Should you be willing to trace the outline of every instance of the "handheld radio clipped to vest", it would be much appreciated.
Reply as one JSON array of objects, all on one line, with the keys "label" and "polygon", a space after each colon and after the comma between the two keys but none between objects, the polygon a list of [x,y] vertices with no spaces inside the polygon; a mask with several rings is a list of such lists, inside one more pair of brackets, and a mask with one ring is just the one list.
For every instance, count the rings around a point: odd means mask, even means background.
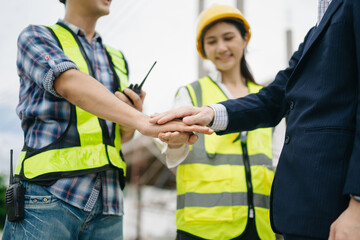
[{"label": "handheld radio clipped to vest", "polygon": [[25,189],[18,179],[16,177],[14,180],[13,171],[13,151],[11,148],[10,153],[10,174],[9,187],[7,188],[5,196],[6,200],[6,208],[8,221],[13,222],[20,221],[24,219],[24,207],[25,193]]},{"label": "handheld radio clipped to vest", "polygon": [[[141,94],[141,89],[143,85],[149,74],[157,62],[156,60],[154,63],[141,83],[140,84],[140,85],[137,84],[133,85],[135,84],[130,84],[130,86],[128,88],[130,89],[140,96]],[[133,105],[133,102],[131,98],[124,93],[130,101]]]}]

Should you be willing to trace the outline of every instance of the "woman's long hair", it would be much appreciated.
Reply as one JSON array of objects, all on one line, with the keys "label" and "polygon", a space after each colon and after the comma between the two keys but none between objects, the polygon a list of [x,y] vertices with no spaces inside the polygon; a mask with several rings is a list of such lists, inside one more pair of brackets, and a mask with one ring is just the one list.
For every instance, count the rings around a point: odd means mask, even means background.
[{"label": "woman's long hair", "polygon": [[[220,22],[225,22],[234,25],[239,31],[244,40],[247,33],[247,32],[242,21],[240,19],[232,18],[223,18],[225,19],[220,19],[211,23],[204,28],[200,37],[200,40],[202,44],[202,52],[205,57],[206,55],[204,48],[204,36],[205,34],[211,27]],[[245,58],[245,49],[243,55],[243,56],[240,62],[240,72],[242,76],[247,80],[245,81],[250,81],[254,83],[256,83]]]}]

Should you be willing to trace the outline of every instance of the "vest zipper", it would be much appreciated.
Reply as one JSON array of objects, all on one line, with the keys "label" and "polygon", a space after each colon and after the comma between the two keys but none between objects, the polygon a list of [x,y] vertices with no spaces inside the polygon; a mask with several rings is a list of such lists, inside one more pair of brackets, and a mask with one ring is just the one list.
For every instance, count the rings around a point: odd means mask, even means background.
[{"label": "vest zipper", "polygon": [[251,171],[250,166],[249,157],[247,149],[247,142],[246,144],[247,137],[247,133],[245,132],[241,132],[240,137],[242,150],[243,152],[243,159],[245,172],[247,188],[247,194],[249,210],[249,218],[254,218],[254,211],[253,194],[253,190],[251,178]]}]

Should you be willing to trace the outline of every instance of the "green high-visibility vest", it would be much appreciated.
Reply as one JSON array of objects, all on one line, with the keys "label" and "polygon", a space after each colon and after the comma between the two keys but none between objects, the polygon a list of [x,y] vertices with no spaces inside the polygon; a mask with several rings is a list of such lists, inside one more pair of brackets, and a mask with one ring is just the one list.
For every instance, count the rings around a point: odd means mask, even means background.
[{"label": "green high-visibility vest", "polygon": [[[248,132],[247,143],[247,149],[249,157],[251,178],[247,179],[241,144],[239,140],[239,132],[220,136],[215,134],[209,135],[199,134],[199,139],[192,147],[186,159],[177,167],[177,202],[176,219],[177,229],[200,238],[222,240],[236,238],[244,232],[248,221],[249,214],[254,215],[256,227],[259,237],[266,240],[276,239],[271,227],[269,214],[270,194],[274,173],[272,167],[272,128],[264,128]],[[194,106],[199,106],[212,104],[227,100],[226,96],[217,84],[208,77],[204,77],[186,86]],[[262,87],[251,82],[247,82],[250,93],[257,93]],[[253,207],[249,209],[248,200],[248,189],[251,183]]]},{"label": "green high-visibility vest", "polygon": [[[82,109],[71,104],[70,121],[65,131],[59,139],[47,146],[40,149],[33,149],[25,145],[20,155],[15,172],[22,180],[42,182],[46,182],[62,178],[103,171],[109,169],[119,169],[121,178],[125,177],[126,169],[126,164],[122,158],[120,128],[118,124],[113,123],[112,135],[110,136],[107,125],[105,121]],[[50,31],[64,52],[78,67],[81,71],[94,77],[94,72],[83,48],[77,36],[65,25],[61,23],[57,23],[56,25],[48,27]],[[126,63],[121,52],[106,45],[107,55],[114,77],[114,90],[122,90],[128,86],[128,80]]]}]

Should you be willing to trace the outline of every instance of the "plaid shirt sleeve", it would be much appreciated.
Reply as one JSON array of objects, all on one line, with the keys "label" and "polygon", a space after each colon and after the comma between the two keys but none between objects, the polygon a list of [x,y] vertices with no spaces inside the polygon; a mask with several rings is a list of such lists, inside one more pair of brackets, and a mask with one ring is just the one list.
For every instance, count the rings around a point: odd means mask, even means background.
[{"label": "plaid shirt sleeve", "polygon": [[63,72],[69,69],[78,69],[75,63],[68,58],[64,53],[52,35],[49,29],[43,26],[30,25],[22,31],[19,36],[18,41],[17,63],[18,73],[21,78],[30,80],[35,82],[39,87],[44,89],[57,97],[62,97],[57,94],[53,87],[54,79],[60,75]]}]

